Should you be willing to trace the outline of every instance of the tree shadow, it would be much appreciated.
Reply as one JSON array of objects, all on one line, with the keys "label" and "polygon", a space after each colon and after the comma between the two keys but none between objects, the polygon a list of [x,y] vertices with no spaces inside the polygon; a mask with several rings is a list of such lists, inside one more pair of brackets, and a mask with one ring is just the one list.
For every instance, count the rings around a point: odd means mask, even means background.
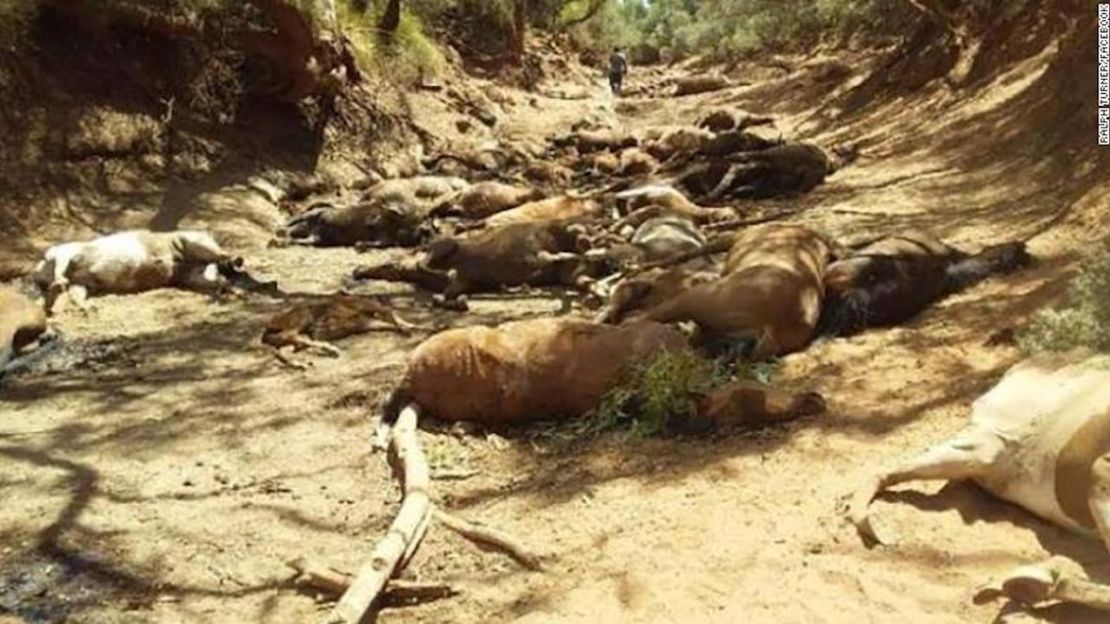
[{"label": "tree shadow", "polygon": [[149,609],[158,596],[203,595],[225,597],[244,596],[269,591],[283,584],[276,581],[229,591],[218,591],[205,588],[170,585],[161,580],[160,563],[154,562],[138,568],[124,566],[87,548],[104,538],[81,524],[81,517],[93,500],[104,494],[99,473],[90,466],[61,458],[46,451],[19,446],[0,446],[0,456],[39,467],[63,471],[70,496],[54,520],[37,534],[32,549],[0,564],[0,578],[7,578],[1,584],[0,597],[4,607],[31,622],[63,622],[87,608],[100,605],[107,599],[121,601],[132,609]]},{"label": "tree shadow", "polygon": [[[1107,583],[1110,579],[1110,557],[1106,553],[1101,541],[1093,537],[1081,536],[1040,518],[1022,507],[1000,500],[970,482],[950,482],[934,495],[904,489],[885,492],[878,499],[893,503],[907,504],[924,513],[935,513],[956,510],[964,524],[1007,524],[1029,530],[1046,551],[1055,555],[1062,555],[1080,564],[1093,581]],[[1027,613],[1047,622],[1062,624],[1095,623],[1105,621],[1106,612],[1074,604],[1057,604],[1046,607],[1032,608],[1008,601],[1000,609],[996,622],[1003,622],[1006,616],[1018,613]],[[1007,553],[1004,559],[1012,560],[1012,553]],[[1032,560],[1025,563],[1034,564],[1040,561]]]}]

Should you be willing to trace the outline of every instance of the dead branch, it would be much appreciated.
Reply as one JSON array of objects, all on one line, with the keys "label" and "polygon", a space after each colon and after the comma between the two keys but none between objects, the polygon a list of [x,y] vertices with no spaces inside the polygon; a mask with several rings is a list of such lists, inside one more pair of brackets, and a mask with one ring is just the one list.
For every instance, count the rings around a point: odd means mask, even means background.
[{"label": "dead branch", "polygon": [[474,543],[492,547],[506,554],[528,569],[535,571],[542,570],[542,565],[539,556],[510,536],[498,530],[470,522],[438,509],[435,512],[435,518],[448,528]]},{"label": "dead branch", "polygon": [[799,213],[802,209],[795,209],[782,212],[754,217],[726,220],[708,224],[703,228],[710,231],[727,230],[734,229],[775,221],[789,217]]},{"label": "dead branch", "polygon": [[[874,217],[884,219],[888,219],[911,216],[909,213],[897,213],[881,211],[874,211],[850,209],[830,209],[829,212],[833,214]],[[916,214],[923,214],[921,213],[913,213]]]},{"label": "dead branch", "polygon": [[298,558],[285,563],[286,565],[296,571],[298,575],[292,580],[297,586],[317,590],[333,597],[342,595],[351,585],[353,579],[350,575],[302,558]]},{"label": "dead branch", "polygon": [[[380,598],[382,605],[397,606],[405,606],[448,598],[462,593],[460,589],[450,584],[433,582],[424,582],[390,579]],[[343,594],[354,583],[351,575],[302,558],[288,561],[286,565],[295,570],[298,574],[293,581],[297,586],[318,591],[326,596],[334,598]]]},{"label": "dead branch", "polygon": [[415,406],[409,405],[402,410],[393,428],[390,443],[391,463],[402,475],[403,498],[397,515],[384,538],[379,541],[367,562],[362,565],[355,579],[325,621],[329,623],[357,624],[365,617],[407,553],[412,554],[423,535],[421,528],[426,526],[426,518],[431,512],[428,489],[430,480],[427,462],[419,443],[417,428],[418,415]]},{"label": "dead branch", "polygon": [[406,568],[422,542],[431,524],[433,508],[429,505],[429,512],[424,515],[405,551],[394,572],[398,573]]}]

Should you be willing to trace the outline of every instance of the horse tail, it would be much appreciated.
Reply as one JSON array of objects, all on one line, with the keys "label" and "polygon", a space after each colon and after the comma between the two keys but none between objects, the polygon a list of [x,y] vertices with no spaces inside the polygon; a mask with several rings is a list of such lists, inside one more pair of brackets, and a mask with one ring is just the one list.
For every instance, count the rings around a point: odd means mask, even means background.
[{"label": "horse tail", "polygon": [[412,403],[412,396],[404,387],[404,383],[393,390],[383,405],[382,404],[381,415],[382,422],[388,425],[395,423],[401,411],[407,406]]}]

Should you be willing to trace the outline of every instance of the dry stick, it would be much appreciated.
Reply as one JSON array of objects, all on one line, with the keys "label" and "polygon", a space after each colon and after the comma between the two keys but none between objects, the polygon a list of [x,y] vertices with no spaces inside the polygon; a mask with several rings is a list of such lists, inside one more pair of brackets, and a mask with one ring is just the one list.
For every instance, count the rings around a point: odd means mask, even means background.
[{"label": "dry stick", "polygon": [[446,470],[438,472],[434,472],[431,476],[433,480],[442,481],[452,480],[457,481],[467,480],[481,474],[478,470],[470,469],[459,469],[457,470]]},{"label": "dry stick", "polygon": [[367,562],[362,565],[355,580],[325,621],[329,624],[356,624],[364,618],[402,560],[422,535],[421,529],[431,510],[428,491],[429,471],[417,434],[417,410],[410,404],[402,410],[393,428],[390,443],[394,466],[399,467],[402,474],[404,495],[397,515],[384,538],[379,541]]},{"label": "dry stick", "polygon": [[529,570],[537,571],[543,569],[539,556],[510,536],[498,530],[476,524],[437,509],[434,513],[437,520],[463,537],[473,542],[494,547],[508,555]]},{"label": "dry stick", "polygon": [[846,215],[870,217],[886,219],[898,218],[923,215],[925,212],[903,213],[898,213],[879,211],[856,210],[850,209],[830,209],[828,212],[832,214],[839,214]]},{"label": "dry stick", "polygon": [[[334,570],[303,558],[298,558],[285,564],[299,573],[294,582],[299,586],[320,591],[329,596],[338,596],[345,592],[353,582],[353,577],[349,574]],[[397,605],[405,605],[442,599],[460,594],[461,590],[452,585],[443,583],[410,581],[391,579],[388,583],[381,598],[382,603]]]},{"label": "dry stick", "polygon": [[732,229],[770,222],[792,216],[801,212],[803,209],[795,209],[777,213],[753,217],[723,221],[708,224],[703,228],[711,231]]},{"label": "dry stick", "polygon": [[352,578],[349,574],[343,573],[303,558],[298,558],[285,563],[286,565],[296,571],[299,575],[293,580],[296,585],[321,591],[331,596],[340,596],[352,585]]}]

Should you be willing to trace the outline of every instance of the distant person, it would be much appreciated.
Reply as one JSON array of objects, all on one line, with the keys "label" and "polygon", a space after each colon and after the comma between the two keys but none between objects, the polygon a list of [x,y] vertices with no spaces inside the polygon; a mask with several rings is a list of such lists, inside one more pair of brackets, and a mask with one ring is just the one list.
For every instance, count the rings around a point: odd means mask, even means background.
[{"label": "distant person", "polygon": [[620,47],[615,47],[609,61],[609,77],[611,88],[614,94],[619,96],[621,93],[623,80],[628,68],[628,63],[626,58]]}]

